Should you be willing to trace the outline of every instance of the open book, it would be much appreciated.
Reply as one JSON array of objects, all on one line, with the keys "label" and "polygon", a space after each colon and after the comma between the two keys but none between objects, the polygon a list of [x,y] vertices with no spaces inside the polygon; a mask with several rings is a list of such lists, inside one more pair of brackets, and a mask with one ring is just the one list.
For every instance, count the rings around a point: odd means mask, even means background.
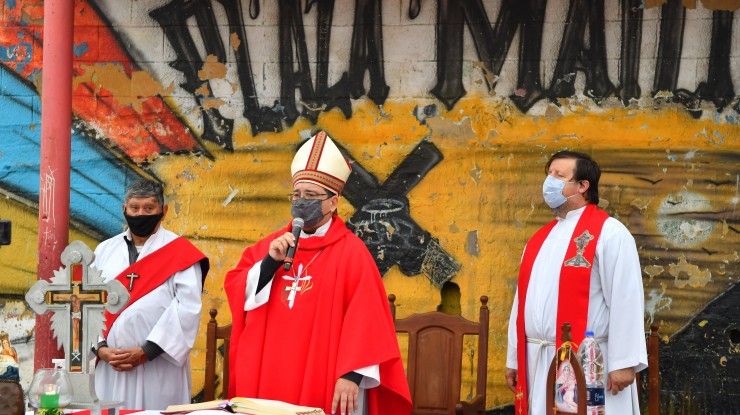
[{"label": "open book", "polygon": [[171,405],[165,410],[160,412],[163,414],[184,414],[196,411],[209,410],[222,410],[234,413],[240,413],[252,415],[325,415],[322,409],[295,405],[280,401],[251,398],[242,398],[236,397],[229,400],[217,400],[193,404],[177,405]]}]

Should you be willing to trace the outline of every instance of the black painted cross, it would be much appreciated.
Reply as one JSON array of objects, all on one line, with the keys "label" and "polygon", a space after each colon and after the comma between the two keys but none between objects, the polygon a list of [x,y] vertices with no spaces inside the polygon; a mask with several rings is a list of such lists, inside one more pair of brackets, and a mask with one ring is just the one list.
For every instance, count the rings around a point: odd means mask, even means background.
[{"label": "black painted cross", "polygon": [[[343,196],[355,207],[356,212],[347,222],[347,226],[364,241],[373,256],[382,276],[395,264],[406,275],[425,274],[438,289],[456,274],[460,267],[453,257],[440,246],[439,241],[417,224],[410,215],[409,202],[406,195],[420,182],[427,173],[443,159],[443,155],[432,142],[424,140],[401,162],[382,185],[355,160],[351,161],[353,170],[343,190]],[[351,160],[348,152],[344,151],[345,157]]]}]

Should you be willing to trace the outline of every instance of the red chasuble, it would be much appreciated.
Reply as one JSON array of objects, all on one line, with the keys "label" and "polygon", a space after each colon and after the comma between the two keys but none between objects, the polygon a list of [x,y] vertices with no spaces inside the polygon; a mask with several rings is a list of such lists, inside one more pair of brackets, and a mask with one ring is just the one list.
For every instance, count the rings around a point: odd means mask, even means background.
[{"label": "red chasuble", "polygon": [[115,278],[129,290],[130,300],[120,312],[113,314],[107,311],[104,313],[106,320],[106,332],[107,334],[119,315],[127,308],[154,289],[160,286],[175,273],[188,268],[197,262],[201,262],[201,273],[204,281],[209,269],[209,259],[186,239],[182,237],[178,237],[162,247],[129,266]]},{"label": "red chasuble", "polygon": [[[556,351],[562,343],[561,336],[561,327],[564,322],[570,322],[572,329],[572,340],[576,345],[581,342],[587,329],[588,308],[590,288],[590,277],[598,239],[604,223],[609,216],[606,212],[597,208],[595,204],[588,204],[581,215],[570,240],[560,272],[556,334]],[[515,414],[528,414],[528,398],[526,349],[525,304],[528,285],[535,259],[550,232],[557,223],[557,218],[541,228],[528,242],[521,262],[518,284],[517,343],[517,385],[515,395]]]},{"label": "red chasuble", "polygon": [[[410,395],[384,287],[376,265],[363,242],[349,230],[338,216],[334,214],[332,223],[325,237],[301,238],[291,270],[286,272],[280,267],[274,276],[268,302],[248,312],[244,312],[247,271],[267,255],[270,242],[290,230],[290,226],[271,235],[245,250],[237,267],[225,276],[225,287],[233,319],[230,354],[230,378],[228,396],[274,399],[305,406],[319,407],[329,414],[336,380],[348,372],[379,363],[381,385],[367,390],[366,406],[370,415],[411,414]],[[301,279],[295,290],[290,289],[298,272]]]}]

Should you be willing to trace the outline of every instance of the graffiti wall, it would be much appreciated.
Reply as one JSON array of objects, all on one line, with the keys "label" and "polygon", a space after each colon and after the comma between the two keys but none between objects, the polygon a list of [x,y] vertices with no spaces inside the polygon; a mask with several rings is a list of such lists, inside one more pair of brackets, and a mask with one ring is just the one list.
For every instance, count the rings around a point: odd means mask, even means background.
[{"label": "graffiti wall", "polygon": [[[660,323],[663,408],[678,413],[733,413],[740,410],[740,312],[737,283],[740,276],[740,101],[735,90],[740,83],[740,3],[736,0],[550,0],[435,1],[325,0],[91,0],[75,2],[75,13],[70,240],[79,239],[91,246],[123,229],[120,205],[126,185],[140,176],[164,182],[170,210],[164,226],[192,240],[211,259],[212,269],[205,284],[200,336],[192,353],[194,399],[199,399],[204,381],[205,328],[209,309],[216,308],[223,323],[230,319],[223,289],[223,275],[237,263],[242,249],[289,222],[290,162],[297,147],[315,131],[324,128],[351,160],[353,171],[341,200],[340,213],[373,254],[388,293],[394,293],[399,317],[440,308],[476,320],[480,295],[488,295],[491,314],[487,406],[494,414],[510,411],[513,397],[503,381],[507,327],[523,245],[537,228],[553,218],[540,193],[546,159],[560,149],[590,152],[602,164],[601,207],[625,224],[635,237],[640,254],[645,294],[645,326]],[[22,381],[31,382],[34,317],[21,299],[36,279],[38,195],[52,184],[39,182],[40,107],[44,2],[37,0],[4,1],[0,27],[0,191],[0,219],[12,221],[12,242],[0,248],[0,323],[18,352]],[[465,371],[473,372],[473,341],[466,346]],[[460,396],[475,395],[470,372]]]}]

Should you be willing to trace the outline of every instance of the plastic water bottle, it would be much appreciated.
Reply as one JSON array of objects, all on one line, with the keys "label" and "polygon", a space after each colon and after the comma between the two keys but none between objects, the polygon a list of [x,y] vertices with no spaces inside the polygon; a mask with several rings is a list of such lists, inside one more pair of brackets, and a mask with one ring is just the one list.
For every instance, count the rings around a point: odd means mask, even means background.
[{"label": "plastic water bottle", "polygon": [[605,415],[605,394],[604,371],[604,362],[602,353],[600,348],[594,337],[593,331],[585,331],[585,337],[579,347],[577,352],[578,358],[583,370],[586,382],[586,396],[587,408],[586,413],[589,415]]}]

